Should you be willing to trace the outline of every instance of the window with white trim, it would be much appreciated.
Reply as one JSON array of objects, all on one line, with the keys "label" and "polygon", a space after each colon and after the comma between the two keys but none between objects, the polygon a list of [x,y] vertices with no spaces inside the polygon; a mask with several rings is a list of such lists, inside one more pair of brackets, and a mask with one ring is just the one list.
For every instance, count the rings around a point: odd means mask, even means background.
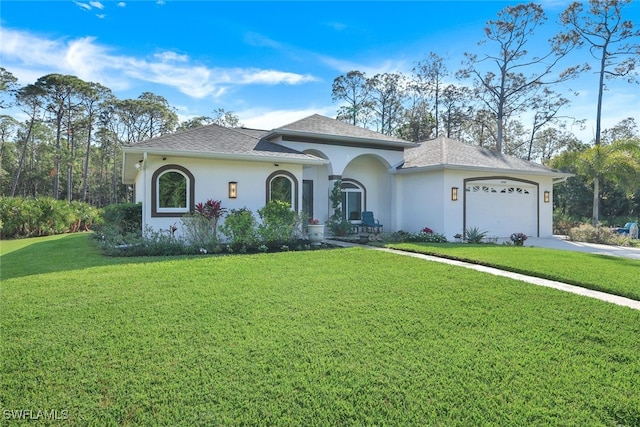
[{"label": "window with white trim", "polygon": [[269,200],[277,200],[288,203],[292,206],[294,206],[293,197],[293,183],[289,177],[284,175],[276,175],[270,180],[269,185]]}]

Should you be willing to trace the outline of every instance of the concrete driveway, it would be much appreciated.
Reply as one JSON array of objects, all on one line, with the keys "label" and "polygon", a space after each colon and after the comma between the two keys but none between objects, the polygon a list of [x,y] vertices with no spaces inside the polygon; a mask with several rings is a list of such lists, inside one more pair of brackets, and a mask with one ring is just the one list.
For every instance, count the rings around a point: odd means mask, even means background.
[{"label": "concrete driveway", "polygon": [[554,237],[538,238],[530,237],[524,242],[525,246],[539,247],[556,249],[590,253],[636,259],[640,260],[640,248],[636,247],[627,247],[578,242],[566,240],[565,236],[552,236]]}]

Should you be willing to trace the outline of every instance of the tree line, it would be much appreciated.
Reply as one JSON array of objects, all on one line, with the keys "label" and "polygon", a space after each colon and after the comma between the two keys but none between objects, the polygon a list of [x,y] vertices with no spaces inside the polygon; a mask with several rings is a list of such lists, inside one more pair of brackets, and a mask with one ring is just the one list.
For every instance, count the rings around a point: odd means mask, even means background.
[{"label": "tree line", "polygon": [[[332,89],[333,100],[341,102],[337,119],[417,142],[441,135],[529,160],[550,164],[553,157],[566,152],[575,153],[554,161],[556,165],[576,174],[591,187],[591,204],[586,210],[583,203],[566,206],[567,197],[563,198],[566,210],[574,213],[591,211],[593,226],[599,222],[600,205],[603,199],[601,184],[607,181],[608,194],[612,195],[611,184],[615,184],[619,194],[627,194],[626,203],[638,187],[638,128],[633,118],[625,119],[610,130],[602,130],[602,107],[607,80],[624,78],[631,84],[638,83],[637,63],[640,59],[640,31],[635,29],[632,21],[624,19],[623,12],[630,0],[592,0],[572,3],[560,14],[561,30],[547,41],[535,34],[548,18],[540,4],[532,3],[506,7],[487,23],[477,52],[465,52],[461,69],[453,72],[447,69],[445,58],[433,52],[413,67],[411,74],[385,73],[367,76],[365,72],[353,70],[334,79]],[[592,147],[579,141],[571,131],[574,126],[582,126],[584,120],[562,114],[570,101],[555,89],[586,72],[597,74],[596,128]],[[592,64],[565,64],[572,52],[586,48],[594,60]],[[627,209],[612,209],[607,212],[618,216],[638,212],[637,204]],[[559,193],[568,188],[564,184]]]},{"label": "tree line", "polygon": [[98,207],[129,200],[132,190],[121,184],[122,146],[176,131],[214,123],[230,126],[239,125],[238,118],[232,113],[219,109],[214,111],[213,117],[201,116],[180,123],[175,110],[164,97],[146,91],[135,99],[119,100],[110,89],[98,83],[84,81],[72,75],[49,74],[39,78],[35,83],[18,88],[17,80],[9,70],[0,67],[1,108],[16,107],[28,118],[21,122],[9,115],[0,115],[0,196],[45,197],[86,202]]},{"label": "tree line", "polygon": [[[639,31],[633,29],[633,23],[622,18],[623,7],[630,1],[592,0],[587,10],[583,3],[573,3],[561,15],[562,26],[560,31],[548,41],[535,34],[547,19],[542,5],[533,3],[508,6],[499,12],[496,19],[488,21],[477,52],[465,52],[461,70],[447,70],[446,59],[434,51],[415,64],[410,74],[394,72],[367,76],[364,71],[353,70],[333,80],[332,99],[341,103],[337,117],[352,124],[372,128],[380,132],[416,142],[442,135],[531,160],[546,161],[560,150],[567,147],[575,137],[569,132],[561,132],[571,126],[579,126],[584,120],[561,114],[570,101],[555,89],[586,72],[595,72],[599,78],[597,88],[597,124],[595,143],[599,145],[601,138],[602,101],[607,79],[624,77],[637,84],[636,66],[640,54]],[[593,66],[588,63],[567,65],[571,52],[586,47],[597,62]],[[551,140],[561,141],[560,146],[546,143]]]},{"label": "tree line", "polygon": [[[354,70],[334,78],[331,90],[333,100],[338,104],[336,119],[411,141],[419,142],[442,135],[530,160],[547,163],[564,152],[583,153],[594,147],[607,146],[618,140],[638,138],[637,125],[630,117],[608,131],[601,128],[602,102],[608,78],[625,78],[637,84],[637,62],[640,58],[639,32],[622,14],[630,0],[592,0],[588,3],[572,2],[560,16],[562,29],[548,41],[540,39],[537,32],[547,19],[541,4],[531,3],[506,7],[487,23],[477,51],[465,53],[462,69],[448,71],[445,57],[433,52],[416,62],[410,74],[382,73],[369,76],[363,71]],[[132,192],[120,183],[121,146],[179,130],[215,123],[227,126],[239,126],[239,117],[220,108],[214,111],[212,117],[202,116],[180,123],[174,108],[161,96],[146,92],[135,99],[119,100],[108,87],[67,75],[49,74],[24,87],[18,87],[16,79],[8,69],[0,68],[0,109],[15,105],[28,118],[21,122],[8,115],[0,115],[0,196],[50,196],[55,199],[80,200],[99,206],[128,200]],[[570,101],[555,89],[588,70],[598,75],[595,140],[588,144],[581,142],[571,131],[573,126],[580,126],[583,120],[562,114]],[[582,173],[592,187],[593,222],[598,221],[602,182],[609,180],[628,184],[629,180],[611,179],[610,169],[578,167],[580,156],[565,156],[556,162],[567,170]],[[571,52],[580,48],[589,50],[596,64],[565,64]],[[598,148],[598,156],[616,158]]]}]

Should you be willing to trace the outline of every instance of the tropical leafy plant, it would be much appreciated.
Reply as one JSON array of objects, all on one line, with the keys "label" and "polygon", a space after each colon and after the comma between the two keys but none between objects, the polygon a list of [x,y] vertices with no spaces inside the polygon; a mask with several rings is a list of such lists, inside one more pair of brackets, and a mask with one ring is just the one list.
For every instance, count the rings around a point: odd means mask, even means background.
[{"label": "tropical leafy plant", "polygon": [[470,227],[472,228],[467,228],[465,231],[465,239],[467,243],[481,243],[482,241],[486,236],[488,232],[480,229],[481,228],[475,227]]},{"label": "tropical leafy plant", "polygon": [[15,238],[50,235],[89,230],[93,224],[99,221],[100,217],[98,209],[85,203],[56,200],[50,197],[32,198],[10,197],[0,197],[0,219],[2,238]]},{"label": "tropical leafy plant", "polygon": [[342,204],[342,180],[336,180],[329,196],[329,199],[331,203],[331,207],[333,212],[328,221],[327,225],[332,235],[337,236],[343,236],[349,233],[353,227],[349,221],[343,217]]},{"label": "tropical leafy plant", "polygon": [[219,220],[226,211],[221,205],[220,201],[210,199],[205,202],[200,202],[195,205],[193,213],[185,215],[180,219],[183,227],[182,231],[183,237],[187,244],[199,247],[208,247],[216,244],[218,240],[217,225]]},{"label": "tropical leafy plant", "polygon": [[227,210],[221,206],[221,201],[210,199],[203,203],[201,202],[195,205],[194,208],[195,213],[208,220],[211,224],[213,228],[213,233],[215,237],[217,234],[217,224],[219,220],[224,214]]}]

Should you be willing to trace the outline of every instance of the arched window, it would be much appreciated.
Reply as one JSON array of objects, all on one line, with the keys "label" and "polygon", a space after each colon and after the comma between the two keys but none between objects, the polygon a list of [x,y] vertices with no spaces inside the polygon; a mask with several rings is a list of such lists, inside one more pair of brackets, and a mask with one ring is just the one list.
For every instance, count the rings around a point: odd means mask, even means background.
[{"label": "arched window", "polygon": [[152,217],[170,217],[181,216],[186,213],[190,212],[194,202],[194,177],[186,168],[176,165],[166,165],[155,171],[152,177]]},{"label": "arched window", "polygon": [[158,194],[158,209],[183,209],[187,207],[188,200],[187,189],[187,177],[178,171],[169,170],[161,174],[158,178],[158,184],[157,188]]},{"label": "arched window", "polygon": [[361,220],[361,213],[364,209],[364,188],[354,181],[347,181],[343,180],[341,185],[342,197],[342,207],[344,219],[355,221]]},{"label": "arched window", "polygon": [[276,176],[271,180],[270,187],[270,200],[277,200],[289,203],[293,205],[292,201],[293,187],[291,180],[285,176]]},{"label": "arched window", "polygon": [[267,192],[266,202],[273,200],[277,200],[289,203],[293,210],[297,211],[298,207],[298,182],[295,176],[289,172],[285,171],[276,171],[267,178],[266,187]]}]

